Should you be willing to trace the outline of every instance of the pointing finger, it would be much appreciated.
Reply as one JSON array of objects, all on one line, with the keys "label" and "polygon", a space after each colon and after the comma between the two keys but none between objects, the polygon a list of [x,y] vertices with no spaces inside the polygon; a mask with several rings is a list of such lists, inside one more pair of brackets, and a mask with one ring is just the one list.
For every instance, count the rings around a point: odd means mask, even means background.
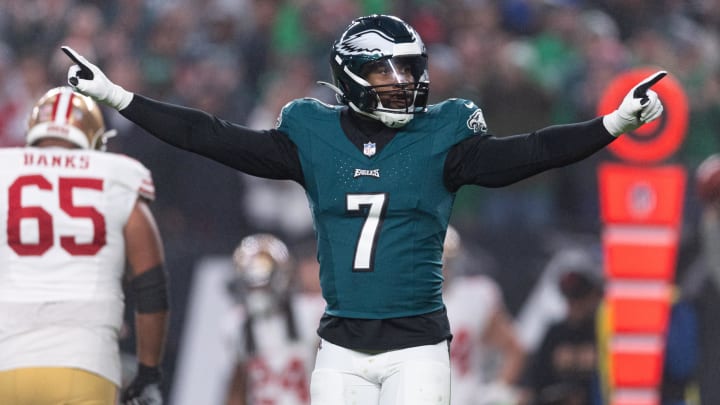
[{"label": "pointing finger", "polygon": [[639,85],[635,89],[633,93],[633,98],[641,98],[643,103],[646,102],[647,95],[646,94],[648,89],[651,87],[667,75],[667,71],[662,70],[655,73],[647,78]]},{"label": "pointing finger", "polygon": [[94,76],[91,70],[87,65],[89,64],[85,58],[78,54],[78,53],[68,46],[62,46],[61,49],[80,69],[76,76],[82,79],[92,80]]}]

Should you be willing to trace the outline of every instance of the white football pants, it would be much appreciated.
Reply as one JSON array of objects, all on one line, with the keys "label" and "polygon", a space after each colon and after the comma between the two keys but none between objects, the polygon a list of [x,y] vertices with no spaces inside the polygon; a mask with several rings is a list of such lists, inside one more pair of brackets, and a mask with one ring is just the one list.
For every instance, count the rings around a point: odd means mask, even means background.
[{"label": "white football pants", "polygon": [[448,345],[446,341],[433,345],[421,346],[373,354],[368,354],[347,349],[323,340],[317,353],[315,366],[311,379],[311,405],[450,405],[450,370]]}]

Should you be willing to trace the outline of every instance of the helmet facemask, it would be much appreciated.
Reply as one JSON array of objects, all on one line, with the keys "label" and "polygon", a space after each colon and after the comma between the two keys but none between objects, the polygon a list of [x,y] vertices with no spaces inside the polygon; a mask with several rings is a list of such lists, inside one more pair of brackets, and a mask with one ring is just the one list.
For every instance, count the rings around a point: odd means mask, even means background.
[{"label": "helmet facemask", "polygon": [[[347,105],[360,114],[381,121],[387,126],[397,128],[405,125],[418,113],[426,112],[429,84],[425,47],[417,33],[408,25],[396,17],[376,15],[356,19],[332,48],[331,65],[335,84],[321,83],[329,86],[337,93],[338,101]],[[382,81],[378,85],[378,77]]]},{"label": "helmet facemask", "polygon": [[[379,118],[382,122],[391,127],[397,127],[405,125],[412,119],[414,114],[424,112],[428,96],[427,61],[425,56],[400,56],[381,59],[373,62],[369,62],[361,67],[361,80],[365,80],[365,87],[371,100],[369,107],[371,114]],[[367,79],[372,75],[385,77],[389,84],[372,85]]]}]

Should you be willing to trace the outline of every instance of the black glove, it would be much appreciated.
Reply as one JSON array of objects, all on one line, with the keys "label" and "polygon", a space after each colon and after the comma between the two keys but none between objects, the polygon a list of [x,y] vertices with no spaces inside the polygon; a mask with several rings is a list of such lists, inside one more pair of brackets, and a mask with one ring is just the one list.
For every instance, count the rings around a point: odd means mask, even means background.
[{"label": "black glove", "polygon": [[158,367],[149,367],[139,363],[137,374],[130,384],[124,390],[121,397],[121,405],[162,405],[163,402],[160,390],[161,373]]}]

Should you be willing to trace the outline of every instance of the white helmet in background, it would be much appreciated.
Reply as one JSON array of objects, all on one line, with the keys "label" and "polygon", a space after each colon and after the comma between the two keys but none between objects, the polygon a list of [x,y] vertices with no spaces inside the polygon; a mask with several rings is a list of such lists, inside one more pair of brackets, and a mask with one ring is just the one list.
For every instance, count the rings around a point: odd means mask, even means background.
[{"label": "white helmet in background", "polygon": [[244,289],[253,289],[264,288],[280,294],[284,293],[288,290],[291,277],[291,258],[287,246],[278,238],[270,234],[259,233],[245,237],[236,248],[233,254],[233,260],[238,278]]}]

